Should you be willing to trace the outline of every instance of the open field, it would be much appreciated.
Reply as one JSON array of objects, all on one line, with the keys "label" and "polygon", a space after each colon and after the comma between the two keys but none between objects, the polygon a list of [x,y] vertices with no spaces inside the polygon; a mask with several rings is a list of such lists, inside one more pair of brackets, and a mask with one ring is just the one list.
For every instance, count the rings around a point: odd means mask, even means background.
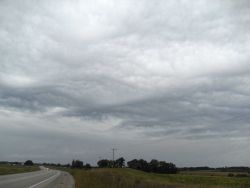
[{"label": "open field", "polygon": [[186,174],[174,174],[170,175],[166,174],[161,174],[147,173],[135,170],[129,169],[98,169],[88,170],[72,169],[68,171],[75,177],[76,188],[81,188],[85,187],[92,188],[245,188],[250,187],[250,177],[239,178],[233,177],[227,177],[226,174],[215,175],[199,174],[194,175]]},{"label": "open field", "polygon": [[26,166],[16,165],[14,166],[6,164],[1,164],[0,167],[0,175],[12,174],[19,173],[29,172],[39,170],[39,167],[37,166]]}]

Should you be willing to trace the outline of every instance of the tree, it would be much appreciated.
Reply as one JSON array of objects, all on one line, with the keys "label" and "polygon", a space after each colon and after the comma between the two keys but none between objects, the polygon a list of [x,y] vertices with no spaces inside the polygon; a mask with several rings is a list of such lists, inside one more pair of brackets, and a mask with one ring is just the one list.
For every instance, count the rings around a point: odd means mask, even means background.
[{"label": "tree", "polygon": [[154,159],[152,159],[149,164],[149,171],[152,172],[157,172],[159,165],[159,164],[158,160]]},{"label": "tree", "polygon": [[24,165],[29,166],[33,166],[34,164],[31,160],[27,160],[24,164]]},{"label": "tree", "polygon": [[121,168],[125,166],[125,159],[122,157],[118,159],[115,161],[115,166]]},{"label": "tree", "polygon": [[147,161],[146,161],[142,159],[141,159],[137,162],[139,162],[139,170],[146,171],[148,171],[148,165]]},{"label": "tree", "polygon": [[138,169],[138,160],[137,159],[133,159],[133,160],[127,162],[127,166],[130,168],[134,169]]},{"label": "tree", "polygon": [[163,173],[177,173],[177,167],[172,163],[168,163],[164,161],[159,161],[154,159],[149,162],[149,163],[146,161],[142,159],[139,160],[135,159],[133,160],[128,162],[127,164],[129,168],[131,168],[144,171],[146,172]]},{"label": "tree", "polygon": [[92,168],[90,164],[88,163],[83,167],[86,169],[91,169]]},{"label": "tree", "polygon": [[72,163],[71,167],[74,168],[83,168],[83,162],[79,160],[73,160]]},{"label": "tree", "polygon": [[97,163],[98,167],[101,168],[111,168],[113,165],[112,166],[113,162],[113,161],[105,159],[101,159],[103,160],[99,160]]},{"label": "tree", "polygon": [[134,160],[127,162],[128,167],[131,168],[144,171],[147,171],[148,167],[148,165],[147,161],[146,161],[142,159],[139,160],[135,159]]}]

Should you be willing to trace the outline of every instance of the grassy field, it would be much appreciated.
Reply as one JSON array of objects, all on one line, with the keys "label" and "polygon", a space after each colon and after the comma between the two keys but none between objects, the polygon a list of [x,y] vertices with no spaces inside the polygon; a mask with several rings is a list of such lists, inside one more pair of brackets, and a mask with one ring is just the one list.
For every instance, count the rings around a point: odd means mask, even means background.
[{"label": "grassy field", "polygon": [[74,169],[69,171],[75,179],[76,183],[76,188],[139,188],[245,188],[250,187],[250,177],[241,178],[231,177],[227,177],[226,174],[215,175],[207,174],[194,175],[190,174],[182,174],[182,173],[174,175],[160,174],[147,173],[135,170],[129,169],[100,169],[86,170]]},{"label": "grassy field", "polygon": [[0,167],[0,175],[12,174],[17,173],[29,172],[39,170],[39,167],[37,166],[20,166],[22,165],[13,166],[5,164],[1,164]]}]

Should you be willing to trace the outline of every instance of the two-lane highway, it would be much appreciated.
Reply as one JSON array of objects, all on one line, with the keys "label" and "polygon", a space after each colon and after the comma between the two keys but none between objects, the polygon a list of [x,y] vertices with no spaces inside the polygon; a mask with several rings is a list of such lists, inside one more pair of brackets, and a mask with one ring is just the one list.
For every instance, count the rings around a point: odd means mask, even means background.
[{"label": "two-lane highway", "polygon": [[0,176],[0,188],[74,188],[74,182],[73,178],[69,173],[61,171],[55,170],[48,170],[50,169],[43,168],[42,170],[34,172],[17,174],[8,175],[4,175]]}]

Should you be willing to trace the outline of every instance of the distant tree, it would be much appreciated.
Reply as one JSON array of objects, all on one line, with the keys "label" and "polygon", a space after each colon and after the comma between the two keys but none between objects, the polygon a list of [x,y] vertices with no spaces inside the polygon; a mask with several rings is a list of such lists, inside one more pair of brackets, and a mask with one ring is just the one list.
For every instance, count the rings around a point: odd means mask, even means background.
[{"label": "distant tree", "polygon": [[159,161],[154,159],[149,162],[149,163],[146,161],[142,159],[139,160],[135,159],[133,160],[128,162],[127,164],[129,168],[131,168],[144,171],[147,172],[164,173],[177,173],[178,170],[176,166],[172,163],[168,163],[164,161]]},{"label": "distant tree", "polygon": [[135,159],[134,160],[127,162],[128,167],[131,168],[139,170],[147,171],[148,167],[148,165],[147,161],[146,161],[142,159],[139,160]]},{"label": "distant tree", "polygon": [[142,159],[140,159],[139,162],[139,170],[148,171],[148,165],[147,161],[146,161]]},{"label": "distant tree", "polygon": [[121,158],[118,158],[115,162],[115,167],[121,168],[125,166],[125,160],[122,156]]},{"label": "distant tree", "polygon": [[138,160],[137,159],[133,159],[133,160],[127,162],[127,166],[130,168],[134,169],[138,169]]},{"label": "distant tree", "polygon": [[70,166],[70,164],[67,164],[63,165],[64,167],[69,168]]},{"label": "distant tree", "polygon": [[113,165],[113,161],[105,159],[101,159],[103,160],[99,160],[97,163],[98,167],[101,168],[111,168]]},{"label": "distant tree", "polygon": [[88,163],[83,167],[86,169],[91,169],[92,168],[90,164]]},{"label": "distant tree", "polygon": [[72,163],[71,167],[74,168],[83,168],[83,162],[79,160],[73,160]]},{"label": "distant tree", "polygon": [[35,164],[30,160],[26,160],[28,161],[25,161],[24,165],[27,166],[33,166]]},{"label": "distant tree", "polygon": [[159,164],[158,160],[154,159],[153,159],[149,162],[149,166],[148,171],[153,172],[157,172],[158,168],[159,168]]},{"label": "distant tree", "polygon": [[178,173],[178,169],[175,164],[171,163],[168,163],[168,173],[173,173],[174,174]]}]

